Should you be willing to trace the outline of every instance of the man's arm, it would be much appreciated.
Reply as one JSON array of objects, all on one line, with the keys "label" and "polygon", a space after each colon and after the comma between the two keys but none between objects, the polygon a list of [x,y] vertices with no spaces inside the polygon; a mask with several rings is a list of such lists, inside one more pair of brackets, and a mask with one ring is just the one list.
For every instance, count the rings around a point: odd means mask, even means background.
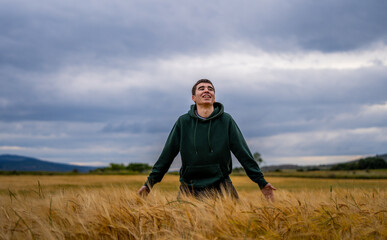
[{"label": "man's arm", "polygon": [[233,119],[231,119],[231,123],[229,129],[230,145],[230,149],[241,164],[245,170],[250,179],[258,184],[261,190],[265,197],[269,199],[273,199],[273,190],[277,190],[273,186],[264,179],[264,176],[259,167],[257,163],[254,159],[241,132],[239,128]]},{"label": "man's arm", "polygon": [[172,163],[179,151],[180,145],[180,127],[178,123],[179,119],[175,124],[170,133],[164,147],[162,152],[159,158],[153,167],[151,172],[145,184],[139,189],[138,193],[143,196],[146,196],[150,191],[154,184],[160,182]]}]

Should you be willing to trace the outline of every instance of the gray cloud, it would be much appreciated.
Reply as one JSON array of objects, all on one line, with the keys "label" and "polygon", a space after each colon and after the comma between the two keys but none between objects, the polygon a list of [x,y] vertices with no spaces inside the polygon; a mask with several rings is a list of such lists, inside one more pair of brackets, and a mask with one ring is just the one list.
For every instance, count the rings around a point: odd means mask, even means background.
[{"label": "gray cloud", "polygon": [[[240,124],[246,125],[246,135],[250,137],[258,135],[272,135],[287,132],[301,132],[315,130],[386,126],[385,116],[374,117],[370,118],[357,116],[358,112],[366,106],[378,104],[386,104],[387,98],[384,92],[387,87],[385,79],[386,70],[375,73],[374,69],[362,69],[353,71],[330,71],[326,70],[320,71],[302,71],[302,77],[299,72],[286,71],[280,74],[279,79],[286,75],[287,80],[271,84],[263,87],[258,91],[244,89],[242,94],[238,91],[229,91],[225,94],[229,97],[224,100],[226,105],[234,112]],[[353,114],[352,118],[338,121],[338,117],[346,114]],[[246,106],[241,109],[240,104]]]},{"label": "gray cloud", "polygon": [[279,1],[244,1],[225,4],[220,1],[203,1],[179,4],[174,1],[149,1],[145,2],[131,1],[122,2],[118,1],[101,2],[89,1],[78,2],[42,1],[33,4],[27,1],[3,1],[0,20],[2,23],[0,45],[1,55],[0,62],[2,66],[11,66],[26,70],[49,71],[71,63],[77,64],[86,61],[96,64],[108,64],[112,58],[134,59],[139,58],[151,58],[155,56],[166,56],[177,53],[189,54],[196,53],[215,52],[223,47],[228,47],[233,42],[247,43],[263,49],[275,51],[288,51],[297,48],[326,52],[343,51],[365,47],[375,42],[386,42],[386,33],[384,29],[387,19],[383,9],[387,8],[385,1],[328,1],[313,3],[306,1],[294,1],[290,4]]},{"label": "gray cloud", "polygon": [[125,132],[137,134],[142,133],[153,133],[155,134],[160,133],[164,133],[170,131],[171,127],[171,124],[166,122],[161,119],[155,119],[157,120],[149,121],[145,121],[127,122],[115,123],[117,124],[110,123],[103,127],[102,132],[112,133],[116,133],[118,132],[120,133]]}]

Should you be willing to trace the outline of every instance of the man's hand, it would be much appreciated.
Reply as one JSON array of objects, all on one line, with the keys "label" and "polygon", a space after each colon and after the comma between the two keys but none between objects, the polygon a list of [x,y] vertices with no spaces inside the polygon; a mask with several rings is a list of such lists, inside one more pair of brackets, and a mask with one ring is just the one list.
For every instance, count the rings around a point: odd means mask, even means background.
[{"label": "man's hand", "polygon": [[146,186],[142,186],[138,191],[138,193],[141,197],[145,197],[150,193],[150,189]]},{"label": "man's hand", "polygon": [[275,201],[274,200],[274,193],[273,191],[277,189],[274,187],[269,183],[267,184],[266,184],[264,188],[261,189],[262,192],[267,200]]}]

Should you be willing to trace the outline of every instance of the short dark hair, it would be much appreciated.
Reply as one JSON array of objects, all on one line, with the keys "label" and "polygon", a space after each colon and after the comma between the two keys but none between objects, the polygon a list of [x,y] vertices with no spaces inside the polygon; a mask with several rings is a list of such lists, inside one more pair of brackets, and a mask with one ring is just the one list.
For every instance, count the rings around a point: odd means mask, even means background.
[{"label": "short dark hair", "polygon": [[192,88],[192,95],[195,95],[196,91],[197,84],[198,85],[201,83],[207,83],[211,84],[214,90],[215,93],[215,89],[213,84],[210,80],[206,79],[201,79],[197,81]]}]

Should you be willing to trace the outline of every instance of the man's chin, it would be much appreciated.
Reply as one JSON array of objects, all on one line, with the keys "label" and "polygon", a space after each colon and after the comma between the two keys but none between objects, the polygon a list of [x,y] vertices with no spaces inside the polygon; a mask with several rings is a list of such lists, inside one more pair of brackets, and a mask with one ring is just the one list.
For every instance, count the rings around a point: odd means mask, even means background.
[{"label": "man's chin", "polygon": [[205,106],[209,106],[213,105],[214,102],[200,102],[202,103],[198,103],[198,105]]}]

